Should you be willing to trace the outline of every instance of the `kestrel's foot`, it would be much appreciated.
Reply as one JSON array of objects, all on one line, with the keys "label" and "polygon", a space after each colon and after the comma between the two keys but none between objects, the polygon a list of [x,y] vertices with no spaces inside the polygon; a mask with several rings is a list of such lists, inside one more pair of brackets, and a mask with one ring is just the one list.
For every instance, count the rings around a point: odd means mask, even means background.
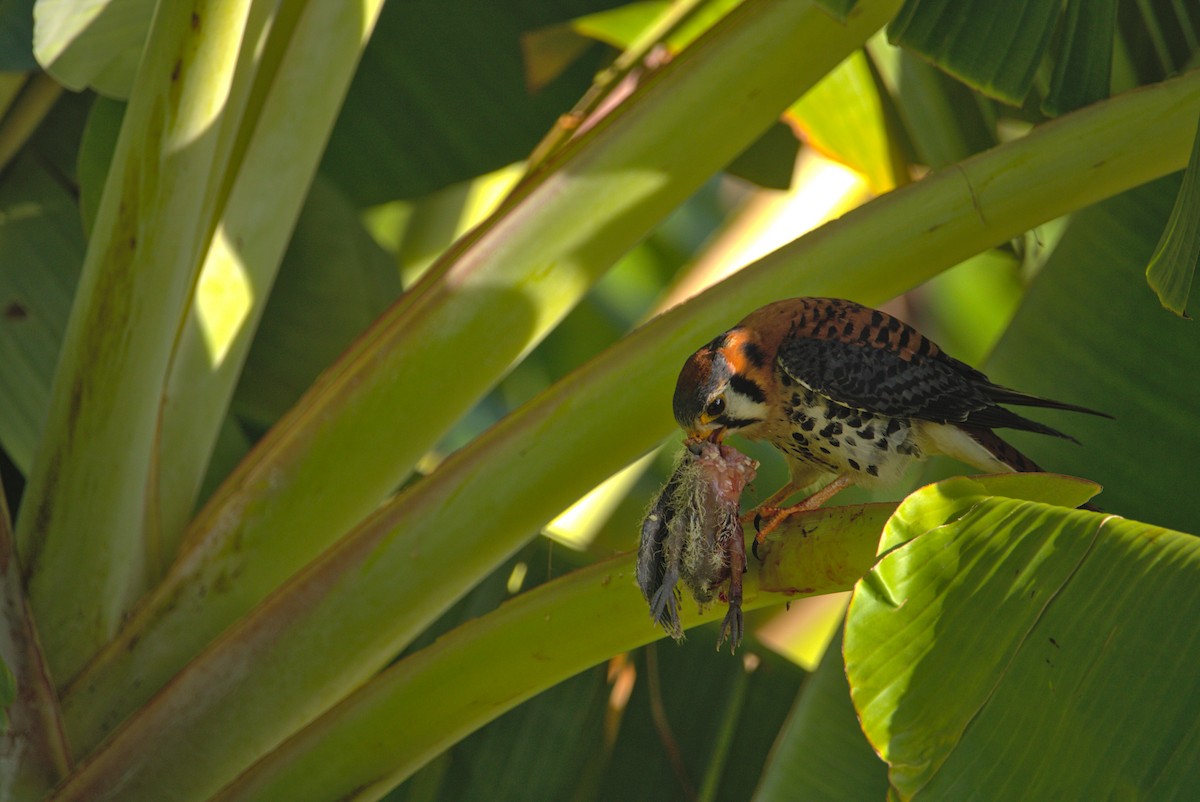
[{"label": "kestrel's foot", "polygon": [[759,545],[765,541],[765,537],[776,528],[788,515],[778,507],[763,504],[748,513],[747,518],[752,518],[756,533],[751,545],[752,555],[761,562],[763,558],[759,553]]},{"label": "kestrel's foot", "polygon": [[[742,527],[752,523],[757,533],[751,545],[752,555],[761,562],[763,558],[759,555],[759,546],[764,540],[766,535],[776,528],[786,515],[780,517],[781,509],[777,504],[786,496],[781,492],[777,492],[758,506],[741,516]],[[766,533],[762,532],[764,525],[767,526]]]},{"label": "kestrel's foot", "polygon": [[797,513],[817,509],[839,492],[853,483],[850,477],[841,475],[824,487],[797,504],[782,508],[761,506],[753,510],[756,535],[752,548],[752,554],[761,560],[758,553],[758,545],[763,542],[768,535],[776,529],[788,518]]},{"label": "kestrel's foot", "polygon": [[752,553],[761,563],[762,558],[758,552],[758,545],[764,541],[765,537],[788,516],[782,513],[781,505],[784,501],[808,482],[793,477],[790,481],[762,502],[758,506],[742,516],[741,520],[743,527],[752,522],[758,534],[752,544]]},{"label": "kestrel's foot", "polygon": [[761,507],[756,510],[754,522],[756,531],[755,544],[763,543],[767,536],[773,532],[782,522],[795,512],[800,511],[796,508],[802,505],[795,505],[790,507],[781,508],[773,507]]}]

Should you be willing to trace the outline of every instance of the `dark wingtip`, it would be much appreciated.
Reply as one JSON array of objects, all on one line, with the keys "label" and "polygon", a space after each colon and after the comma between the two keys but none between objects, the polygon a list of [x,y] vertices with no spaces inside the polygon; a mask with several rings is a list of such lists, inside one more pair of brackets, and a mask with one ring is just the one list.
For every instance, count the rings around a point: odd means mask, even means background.
[{"label": "dark wingtip", "polygon": [[1028,394],[999,385],[989,384],[984,388],[987,395],[994,403],[1056,409],[1087,414],[1112,420],[1114,416],[1108,413],[1082,406]]},{"label": "dark wingtip", "polygon": [[1031,432],[1060,438],[1079,444],[1076,438],[1057,429],[1025,417],[1003,407],[997,406],[978,411],[969,416],[966,423],[987,428],[1005,428]]}]

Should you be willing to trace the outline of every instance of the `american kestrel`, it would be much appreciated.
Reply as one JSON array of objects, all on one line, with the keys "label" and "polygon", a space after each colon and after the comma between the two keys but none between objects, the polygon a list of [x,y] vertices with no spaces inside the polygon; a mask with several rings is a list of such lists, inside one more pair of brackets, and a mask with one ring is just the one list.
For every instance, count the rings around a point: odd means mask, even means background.
[{"label": "american kestrel", "polygon": [[[1075,440],[1068,435],[1010,411],[1000,404],[1053,408],[1111,417],[1084,407],[1033,396],[995,384],[981,372],[953,358],[912,327],[886,313],[842,299],[793,298],[762,307],[694,353],[681,369],[673,399],[674,416],[689,437],[720,442],[726,434],[736,433],[751,440],[766,440],[785,454],[792,479],[758,507],[759,541],[790,514],[817,507],[849,485],[877,486],[895,483],[913,462],[934,454],[944,454],[987,472],[1039,471],[1039,466],[992,431],[997,428],[1019,429]],[[789,495],[827,475],[834,477],[824,488],[792,507],[778,508]]]}]

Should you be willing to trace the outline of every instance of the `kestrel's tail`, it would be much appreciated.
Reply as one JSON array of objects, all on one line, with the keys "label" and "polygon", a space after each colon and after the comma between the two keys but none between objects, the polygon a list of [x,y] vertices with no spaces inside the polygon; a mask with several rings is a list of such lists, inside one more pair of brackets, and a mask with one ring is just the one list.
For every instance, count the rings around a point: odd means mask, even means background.
[{"label": "kestrel's tail", "polygon": [[[971,439],[988,452],[992,458],[1015,472],[1040,472],[1044,469],[1017,449],[990,430],[963,427],[962,429]],[[1079,508],[1091,511],[1100,512],[1099,508],[1089,503],[1086,503]]]},{"label": "kestrel's tail", "polygon": [[[1042,468],[1032,460],[1010,444],[988,429],[969,427],[961,427],[964,432],[976,443],[984,449],[991,457],[1013,472],[1041,472]],[[988,468],[986,464],[972,463],[981,468]]]}]

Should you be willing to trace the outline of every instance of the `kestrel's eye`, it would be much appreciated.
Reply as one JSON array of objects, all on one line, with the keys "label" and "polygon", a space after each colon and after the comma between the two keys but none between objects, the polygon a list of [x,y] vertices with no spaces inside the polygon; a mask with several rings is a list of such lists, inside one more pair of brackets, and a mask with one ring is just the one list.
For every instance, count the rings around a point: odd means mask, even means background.
[{"label": "kestrel's eye", "polygon": [[711,418],[716,418],[725,410],[726,404],[725,400],[723,396],[718,396],[718,397],[709,402],[705,409],[706,415]]}]

